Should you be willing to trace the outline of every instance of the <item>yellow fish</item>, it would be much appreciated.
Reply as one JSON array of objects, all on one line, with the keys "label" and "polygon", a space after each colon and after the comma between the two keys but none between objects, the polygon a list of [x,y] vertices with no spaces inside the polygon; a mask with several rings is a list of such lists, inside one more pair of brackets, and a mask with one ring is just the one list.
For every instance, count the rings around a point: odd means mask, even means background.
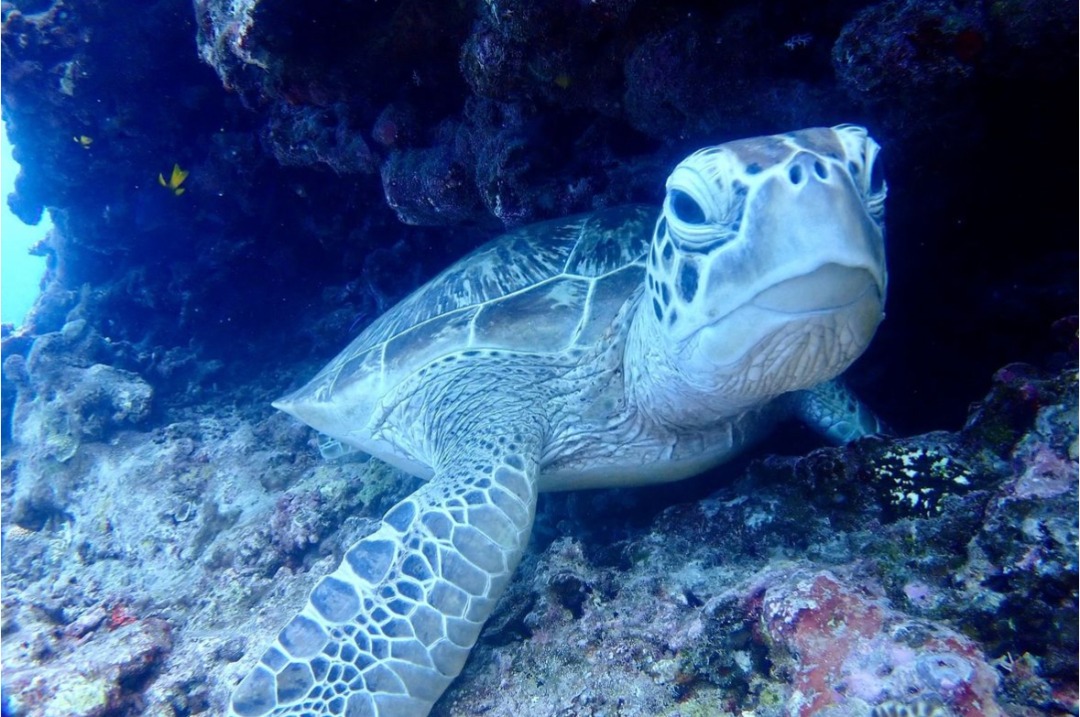
[{"label": "yellow fish", "polygon": [[88,150],[94,141],[92,137],[85,135],[81,135],[77,136],[73,136],[73,140],[83,148]]},{"label": "yellow fish", "polygon": [[158,178],[159,184],[170,191],[176,196],[182,195],[186,190],[181,186],[189,174],[189,172],[181,169],[178,164],[174,164],[171,174],[168,181],[159,173]]}]

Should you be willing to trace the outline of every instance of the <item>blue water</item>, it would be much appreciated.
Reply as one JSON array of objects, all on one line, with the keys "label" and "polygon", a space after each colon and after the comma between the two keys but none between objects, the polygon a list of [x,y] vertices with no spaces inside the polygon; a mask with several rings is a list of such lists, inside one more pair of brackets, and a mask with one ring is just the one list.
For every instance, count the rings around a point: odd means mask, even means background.
[{"label": "blue water", "polygon": [[45,269],[45,258],[29,255],[28,249],[45,236],[52,224],[47,213],[37,226],[26,225],[11,212],[7,202],[8,195],[14,191],[14,184],[19,168],[12,155],[12,147],[5,131],[0,133],[0,188],[4,197],[0,211],[0,322],[20,325],[40,292],[39,285]]}]

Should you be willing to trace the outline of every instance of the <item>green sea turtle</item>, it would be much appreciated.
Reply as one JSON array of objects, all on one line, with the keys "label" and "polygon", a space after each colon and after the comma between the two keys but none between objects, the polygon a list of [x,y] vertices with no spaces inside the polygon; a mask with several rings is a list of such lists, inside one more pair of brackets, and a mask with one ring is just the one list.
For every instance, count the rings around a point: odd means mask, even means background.
[{"label": "green sea turtle", "polygon": [[274,404],[344,445],[358,448],[429,481],[386,513],[378,529],[348,550],[337,570],[319,580],[303,610],[288,623],[231,697],[235,715],[347,715],[351,717],[423,717],[456,676],[520,559],[532,525],[538,491],[653,483],[682,479],[727,459],[784,416],[798,416],[837,442],[878,431],[874,416],[833,380],[864,351],[883,316],[886,281],[883,234],[885,187],[876,158],[879,148],[862,127],[842,125],[732,142],[693,153],[671,172],[661,213],[642,207],[608,209],[511,231],[456,263],[377,320],[304,387]]}]

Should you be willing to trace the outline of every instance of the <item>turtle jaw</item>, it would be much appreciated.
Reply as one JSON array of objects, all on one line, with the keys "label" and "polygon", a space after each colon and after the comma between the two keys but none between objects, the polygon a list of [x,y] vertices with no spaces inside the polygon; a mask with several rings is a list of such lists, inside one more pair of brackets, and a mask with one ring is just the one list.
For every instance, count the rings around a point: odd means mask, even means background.
[{"label": "turtle jaw", "polygon": [[808,273],[785,280],[758,293],[748,304],[752,306],[782,314],[795,315],[804,315],[841,310],[872,294],[880,301],[883,297],[879,286],[870,272],[862,267],[850,267],[828,263]]},{"label": "turtle jaw", "polygon": [[700,331],[685,347],[687,354],[708,367],[706,372],[715,392],[729,402],[740,405],[760,403],[785,392],[807,388],[839,375],[866,349],[883,317],[884,294],[873,275],[865,269],[827,264],[812,272],[783,281],[759,293],[751,300]]},{"label": "turtle jaw", "polygon": [[811,288],[834,271],[831,267],[815,277],[792,279],[790,284],[775,291],[762,292],[761,305],[749,302],[680,343],[672,344],[649,311],[638,311],[628,341],[627,377],[633,404],[662,425],[706,426],[730,419],[764,405],[786,392],[809,388],[841,374],[867,348],[883,315],[883,299],[874,281],[860,269],[848,269],[847,286],[854,293],[861,277],[863,290],[843,304],[845,297],[826,296],[818,303],[792,310],[797,287]]},{"label": "turtle jaw", "polygon": [[730,311],[706,324],[682,341],[676,341],[648,308],[637,312],[628,340],[627,376],[633,403],[653,419],[665,425],[714,425],[760,407],[784,393],[808,388],[838,376],[865,351],[883,317],[884,289],[873,272],[863,268],[828,263],[810,272],[770,285]]}]

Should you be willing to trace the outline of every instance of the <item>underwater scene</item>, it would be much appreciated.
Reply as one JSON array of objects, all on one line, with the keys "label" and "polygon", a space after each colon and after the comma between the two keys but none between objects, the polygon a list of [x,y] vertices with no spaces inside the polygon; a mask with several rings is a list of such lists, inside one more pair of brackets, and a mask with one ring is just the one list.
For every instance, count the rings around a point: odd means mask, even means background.
[{"label": "underwater scene", "polygon": [[392,0],[309,3],[280,0],[17,0],[1,5],[0,102],[18,169],[6,206],[24,225],[51,226],[28,250],[46,269],[26,316],[2,325],[0,534],[2,717],[1021,717],[1078,715],[1078,183],[1078,6],[1052,0],[720,0]]}]

